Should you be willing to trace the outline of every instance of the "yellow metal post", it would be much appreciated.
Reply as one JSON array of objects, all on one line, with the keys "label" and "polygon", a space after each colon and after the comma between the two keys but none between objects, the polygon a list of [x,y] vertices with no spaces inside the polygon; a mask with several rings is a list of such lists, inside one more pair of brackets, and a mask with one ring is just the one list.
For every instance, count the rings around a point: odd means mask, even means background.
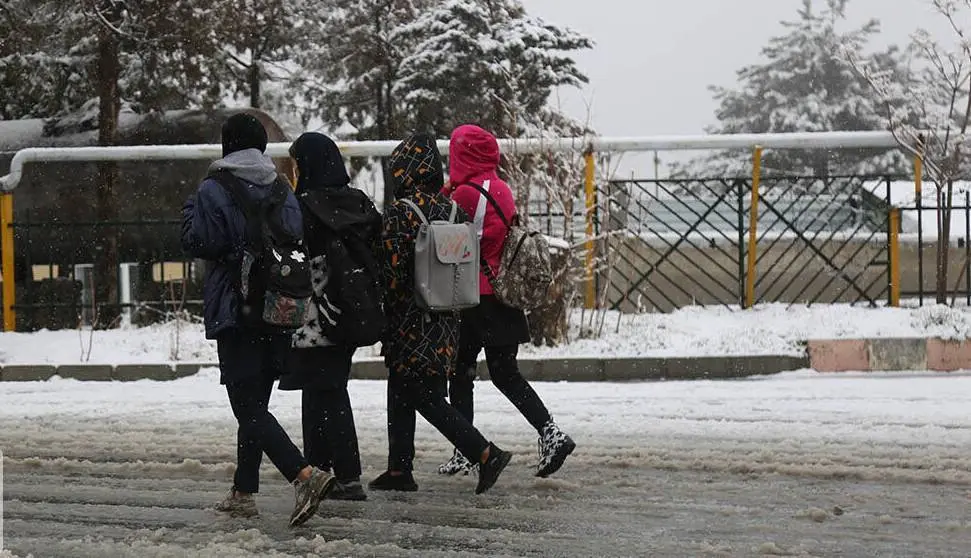
[{"label": "yellow metal post", "polygon": [[747,254],[746,289],[745,298],[745,308],[752,308],[755,303],[755,292],[757,249],[757,226],[759,199],[759,192],[761,175],[762,147],[756,145],[753,155],[753,167],[750,214],[750,223]]},{"label": "yellow metal post", "polygon": [[586,238],[586,249],[585,270],[586,274],[585,283],[585,308],[592,309],[596,304],[596,294],[594,270],[595,255],[594,228],[594,215],[596,203],[595,178],[595,162],[594,153],[592,149],[585,152],[585,194]]},{"label": "yellow metal post", "polygon": [[0,261],[2,272],[3,317],[4,331],[16,331],[16,315],[13,307],[15,302],[14,255],[13,204],[13,194],[0,194]]},{"label": "yellow metal post", "polygon": [[923,232],[923,218],[922,187],[923,167],[924,139],[921,134],[918,138],[917,151],[914,160],[914,175],[915,197],[917,212],[917,233],[918,239],[917,248],[918,300],[920,306],[923,306],[924,298],[924,267]]},{"label": "yellow metal post", "polygon": [[900,281],[899,233],[900,223],[900,210],[897,208],[891,208],[889,214],[889,225],[890,229],[888,238],[889,250],[890,281],[889,302],[890,307],[898,307],[900,303],[900,292],[901,288]]}]

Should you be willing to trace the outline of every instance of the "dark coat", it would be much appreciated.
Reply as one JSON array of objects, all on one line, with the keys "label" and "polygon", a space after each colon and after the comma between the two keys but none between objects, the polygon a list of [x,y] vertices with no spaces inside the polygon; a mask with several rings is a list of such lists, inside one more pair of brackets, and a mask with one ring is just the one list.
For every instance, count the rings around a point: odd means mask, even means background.
[{"label": "dark coat", "polygon": [[[374,252],[380,239],[381,217],[368,196],[363,192],[348,186],[349,181],[340,152],[332,140],[320,134],[308,133],[299,137],[291,149],[291,156],[297,161],[299,176],[296,193],[303,218],[304,238],[311,260],[315,298],[323,296],[323,290],[329,282],[329,272],[325,256],[328,244],[335,236],[354,239],[347,246]],[[325,336],[317,318],[313,319],[296,333],[287,371],[280,381],[280,390],[314,389],[319,390],[346,388],[354,349],[331,343]],[[300,348],[300,341],[314,340],[310,347]]]},{"label": "dark coat", "polygon": [[[195,258],[206,260],[209,265],[203,292],[203,312],[207,339],[216,339],[220,333],[237,327],[239,296],[237,287],[240,261],[244,243],[245,218],[241,209],[236,206],[226,189],[213,179],[206,179],[201,184],[196,195],[188,199],[183,208],[182,245],[184,250]],[[249,192],[253,199],[264,199],[269,193],[277,172],[270,158],[253,150],[236,153],[213,164],[211,170],[227,169],[249,186]],[[290,234],[302,237],[302,224],[300,210],[295,195],[289,194],[281,214],[283,228]]]},{"label": "dark coat", "polygon": [[[408,198],[424,211],[428,221],[448,220],[453,203],[439,192],[443,186],[441,160],[433,139],[422,136],[415,136],[404,142],[395,150],[389,165],[395,181],[395,193],[397,201],[387,208],[383,218],[382,251],[383,272],[385,283],[385,310],[388,320],[388,328],[383,344],[383,353],[390,373],[411,377],[426,375],[449,374],[454,367],[457,355],[459,328],[459,313],[428,313],[419,308],[415,301],[414,276],[414,245],[422,221],[412,208],[400,200]],[[468,222],[468,217],[459,209],[455,222]]]},{"label": "dark coat", "polygon": [[[374,251],[380,239],[381,217],[366,194],[358,189],[346,187],[301,192],[298,197],[304,219],[305,240],[311,259],[315,298],[324,294],[320,292],[330,281],[325,252],[328,241],[336,235],[355,237],[356,242],[348,242],[348,246]],[[280,389],[286,390],[307,389],[331,389],[345,385],[350,371],[350,365],[355,349],[330,342],[323,332],[319,320],[315,318],[294,334],[304,340],[316,339],[315,346],[300,349],[296,336],[287,373],[281,380]]]}]

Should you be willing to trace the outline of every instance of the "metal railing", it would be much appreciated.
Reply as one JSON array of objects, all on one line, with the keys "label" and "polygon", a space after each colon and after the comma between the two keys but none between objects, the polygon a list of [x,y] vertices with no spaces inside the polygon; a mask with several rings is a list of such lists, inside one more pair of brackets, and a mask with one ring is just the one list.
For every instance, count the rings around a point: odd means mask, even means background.
[{"label": "metal railing", "polygon": [[814,303],[839,302],[874,305],[890,299],[891,291],[890,221],[892,212],[888,197],[878,201],[868,187],[875,179],[867,177],[777,177],[760,179],[756,211],[752,212],[753,179],[629,180],[611,182],[600,188],[600,237],[605,237],[598,278],[610,308],[634,311],[667,311],[689,305],[718,305],[744,308],[762,302]]},{"label": "metal railing", "polygon": [[[11,222],[9,226],[18,247],[15,278],[17,282],[16,299],[11,307],[15,310],[18,330],[53,329],[82,326],[108,326],[110,322],[153,323],[183,309],[197,312],[201,310],[201,274],[194,272],[195,263],[178,249],[181,220],[141,219],[122,221],[84,222],[66,222],[33,218],[30,211],[23,213],[23,220]],[[99,284],[95,266],[107,242],[116,245],[119,263],[111,279],[117,283],[108,291],[116,294],[108,299],[103,295],[106,285]]]},{"label": "metal railing", "polygon": [[[590,136],[584,137],[510,139],[499,139],[500,147],[507,154],[570,152],[584,152],[583,198],[579,204],[584,207],[583,227],[584,245],[583,299],[585,307],[594,307],[597,301],[597,282],[603,280],[596,268],[602,248],[598,235],[601,227],[598,192],[595,169],[595,153],[616,153],[675,150],[754,149],[754,172],[752,178],[749,207],[759,211],[759,172],[762,149],[818,149],[893,148],[897,146],[892,134],[882,131],[860,132],[785,133],[777,134],[737,134],[694,136],[616,138]],[[62,148],[30,148],[19,151],[13,157],[9,174],[0,178],[0,190],[7,193],[0,195],[0,249],[2,253],[3,303],[4,330],[14,330],[16,319],[14,270],[16,266],[14,234],[13,193],[20,182],[26,165],[43,162],[122,161],[153,161],[213,159],[221,153],[219,145],[169,145]],[[749,231],[746,253],[744,307],[755,303],[757,231],[753,226]],[[343,142],[338,146],[347,157],[387,156],[396,145],[396,141]],[[289,143],[273,143],[268,146],[267,153],[274,157],[286,157]],[[448,148],[448,140],[439,140],[439,148],[444,151]],[[674,239],[675,253],[686,242]],[[669,241],[673,237],[660,236]]]},{"label": "metal railing", "polygon": [[[941,246],[938,230],[938,219],[939,207],[937,203],[925,203],[919,191],[913,200],[898,207],[901,218],[901,249],[905,262],[901,269],[902,297],[911,300],[920,305],[936,301],[938,293],[937,279],[944,272],[945,287],[942,294],[948,304],[953,305],[959,300],[971,307],[971,190],[966,189],[957,193],[950,206],[951,226],[946,246]],[[947,251],[947,266],[938,267],[938,249]]]}]

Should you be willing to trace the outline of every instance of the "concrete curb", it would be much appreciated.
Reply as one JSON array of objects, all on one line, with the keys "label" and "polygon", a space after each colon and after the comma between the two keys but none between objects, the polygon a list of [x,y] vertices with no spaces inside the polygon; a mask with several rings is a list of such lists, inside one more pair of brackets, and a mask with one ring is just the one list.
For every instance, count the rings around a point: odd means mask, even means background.
[{"label": "concrete curb", "polygon": [[[587,358],[521,359],[519,365],[524,377],[532,381],[601,382],[734,379],[809,368],[819,372],[928,370],[946,372],[971,369],[971,340],[957,341],[932,338],[882,338],[874,339],[813,340],[806,342],[806,356],[783,356],[769,355],[747,356],[650,358]],[[8,365],[0,367],[0,381],[45,381],[55,376],[87,381],[131,381],[144,380],[167,381],[194,375],[202,368],[216,367],[216,363],[174,363],[170,364],[122,364]],[[351,378],[369,380],[385,380],[387,372],[381,360],[355,361]],[[479,362],[478,377],[487,381],[489,374],[484,362]]]},{"label": "concrete curb", "polygon": [[[808,357],[776,356],[728,356],[723,357],[675,358],[628,358],[620,359],[570,358],[543,360],[524,359],[519,361],[520,370],[529,381],[603,382],[678,380],[706,380],[740,378],[757,375],[765,375],[806,368],[810,365]],[[193,375],[203,368],[217,367],[216,363],[180,363],[176,364],[134,364],[114,365],[92,364],[38,365],[9,365],[0,367],[0,381],[45,381],[55,376],[87,381],[134,381],[143,380],[168,381]],[[352,369],[352,378],[366,380],[386,380],[387,372],[382,361],[378,360],[356,361]],[[478,370],[480,379],[490,379],[484,362],[480,362]]]},{"label": "concrete curb", "polygon": [[809,367],[820,372],[839,372],[850,371],[875,372],[921,370],[948,372],[971,369],[971,340],[958,341],[933,338],[883,338],[871,339],[814,340],[806,343],[810,362]]}]

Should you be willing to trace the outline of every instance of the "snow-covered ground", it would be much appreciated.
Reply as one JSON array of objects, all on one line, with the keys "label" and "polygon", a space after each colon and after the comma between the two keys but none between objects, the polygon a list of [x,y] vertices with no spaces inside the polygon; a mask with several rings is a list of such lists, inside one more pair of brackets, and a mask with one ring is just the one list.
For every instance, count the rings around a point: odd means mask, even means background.
[{"label": "snow-covered ground", "polygon": [[[577,439],[578,451],[552,480],[535,479],[530,470],[536,455],[535,435],[490,384],[477,387],[477,423],[490,440],[517,453],[511,466],[489,494],[473,496],[473,478],[440,478],[432,471],[450,452],[447,443],[420,420],[416,469],[421,490],[413,494],[371,494],[368,503],[326,502],[320,516],[294,532],[285,527],[293,496],[281,478],[265,462],[259,520],[227,520],[206,509],[228,490],[234,459],[234,422],[214,369],[175,382],[89,383],[58,379],[37,383],[0,383],[0,448],[5,454],[5,545],[14,555],[44,557],[327,556],[759,556],[966,556],[971,540],[971,376],[929,374],[817,375],[806,371],[743,381],[612,384],[535,383],[560,424]],[[351,387],[367,481],[382,470],[386,456],[385,383],[357,381]],[[272,408],[299,445],[299,394],[276,392]]]},{"label": "snow-covered ground", "polygon": [[[526,358],[603,357],[647,357],[741,355],[802,355],[804,342],[811,339],[894,337],[941,337],[961,340],[971,336],[971,313],[970,309],[939,306],[873,309],[843,305],[791,306],[771,303],[746,312],[722,307],[691,307],[669,314],[576,313],[571,322],[571,343],[557,348],[524,346],[521,353]],[[91,332],[74,330],[46,331],[31,333],[0,333],[0,362],[8,364],[79,363],[162,363],[173,361],[213,363],[217,361],[215,343],[205,340],[201,325],[171,323],[152,327]],[[361,349],[355,356],[359,359],[378,358],[378,347]]]}]

